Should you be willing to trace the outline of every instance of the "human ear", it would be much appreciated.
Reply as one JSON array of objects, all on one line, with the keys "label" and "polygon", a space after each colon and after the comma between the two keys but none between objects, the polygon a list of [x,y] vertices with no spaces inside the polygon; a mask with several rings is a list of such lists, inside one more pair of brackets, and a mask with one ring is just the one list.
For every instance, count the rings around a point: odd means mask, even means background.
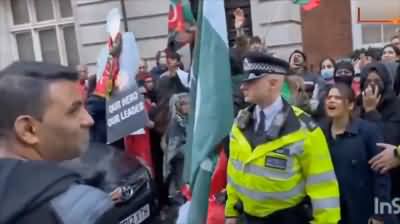
[{"label": "human ear", "polygon": [[14,123],[14,129],[16,137],[19,140],[26,144],[30,145],[34,145],[39,143],[38,130],[38,121],[32,117],[27,115],[25,115],[17,117]]}]

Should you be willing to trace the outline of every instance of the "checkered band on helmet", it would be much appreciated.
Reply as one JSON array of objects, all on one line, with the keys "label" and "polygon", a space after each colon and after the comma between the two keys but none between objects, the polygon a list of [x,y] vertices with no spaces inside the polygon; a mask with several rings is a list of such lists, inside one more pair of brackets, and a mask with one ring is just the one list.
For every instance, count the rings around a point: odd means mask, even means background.
[{"label": "checkered band on helmet", "polygon": [[279,66],[262,63],[251,63],[246,59],[245,59],[243,64],[243,68],[245,72],[254,71],[256,71],[264,73],[283,73],[283,74],[287,72],[283,67]]}]

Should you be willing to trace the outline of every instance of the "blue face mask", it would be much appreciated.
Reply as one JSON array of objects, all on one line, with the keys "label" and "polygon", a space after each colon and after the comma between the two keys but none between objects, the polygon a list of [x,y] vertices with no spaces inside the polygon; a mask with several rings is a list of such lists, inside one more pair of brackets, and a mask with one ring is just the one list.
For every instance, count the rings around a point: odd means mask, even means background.
[{"label": "blue face mask", "polygon": [[334,75],[334,69],[332,68],[328,68],[326,69],[322,69],[321,72],[321,77],[326,81],[332,80]]}]

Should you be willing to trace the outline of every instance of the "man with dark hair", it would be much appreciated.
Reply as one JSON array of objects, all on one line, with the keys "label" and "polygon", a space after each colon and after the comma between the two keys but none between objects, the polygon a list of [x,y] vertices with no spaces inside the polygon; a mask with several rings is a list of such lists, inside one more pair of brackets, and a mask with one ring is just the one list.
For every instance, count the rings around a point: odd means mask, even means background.
[{"label": "man with dark hair", "polygon": [[169,98],[174,94],[185,92],[188,92],[189,84],[189,74],[180,69],[181,57],[178,53],[174,52],[167,52],[167,64],[168,70],[163,74],[161,76],[157,86],[158,98],[158,102],[165,101],[169,102]]},{"label": "man with dark hair", "polygon": [[158,80],[163,73],[167,71],[166,58],[166,52],[165,50],[161,50],[157,52],[156,57],[156,65],[152,68],[150,72],[155,80]]},{"label": "man with dark hair", "polygon": [[77,157],[86,149],[89,138],[89,129],[93,124],[93,120],[84,107],[83,101],[79,91],[79,76],[77,72],[66,67],[36,62],[17,62],[0,71],[0,103],[2,107],[0,119],[0,224],[26,224],[30,223],[59,224],[68,224],[83,223],[87,224],[108,223],[115,223],[110,220],[104,220],[104,214],[114,206],[109,195],[88,185],[84,185],[81,177],[77,174],[59,167],[56,162],[73,159]]},{"label": "man with dark hair", "polygon": [[258,36],[253,36],[255,37],[251,37],[249,43],[250,41],[250,50],[253,51],[263,52],[265,51],[265,47],[262,42],[260,37]]},{"label": "man with dark hair", "polygon": [[324,80],[320,76],[316,75],[308,70],[307,61],[307,57],[305,53],[299,50],[294,50],[289,57],[290,74],[302,77],[304,80],[304,88],[305,92],[310,100],[307,106],[302,109],[311,114],[314,119],[318,121],[323,115],[321,102],[323,101],[323,97],[326,91],[327,91],[327,87]]},{"label": "man with dark hair", "polygon": [[391,40],[391,44],[395,45],[396,47],[400,49],[400,35],[396,35],[392,37]]},{"label": "man with dark hair", "polygon": [[368,59],[369,63],[376,62],[380,61],[382,52],[382,49],[381,48],[369,47],[367,50],[366,55]]}]

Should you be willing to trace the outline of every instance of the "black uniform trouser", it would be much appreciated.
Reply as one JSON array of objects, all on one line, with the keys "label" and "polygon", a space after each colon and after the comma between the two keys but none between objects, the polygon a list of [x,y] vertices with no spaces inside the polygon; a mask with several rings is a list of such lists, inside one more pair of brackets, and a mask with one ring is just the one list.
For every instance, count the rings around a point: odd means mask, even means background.
[{"label": "black uniform trouser", "polygon": [[312,219],[311,208],[308,200],[306,200],[294,207],[278,211],[266,217],[262,218],[255,217],[245,214],[244,215],[244,223],[247,224],[309,224]]}]

